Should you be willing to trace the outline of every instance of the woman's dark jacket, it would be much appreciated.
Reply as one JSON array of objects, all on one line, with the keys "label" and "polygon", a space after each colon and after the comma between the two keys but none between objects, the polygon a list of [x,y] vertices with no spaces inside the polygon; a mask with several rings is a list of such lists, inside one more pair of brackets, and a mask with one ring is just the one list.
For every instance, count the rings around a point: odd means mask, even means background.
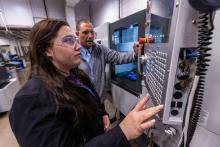
[{"label": "woman's dark jacket", "polygon": [[[111,130],[106,133],[102,130],[104,129],[103,124],[97,124],[90,120],[85,123],[75,126],[74,120],[75,113],[64,106],[58,110],[52,93],[45,85],[43,81],[40,78],[34,77],[26,83],[16,95],[11,109],[9,118],[11,127],[20,146],[23,147],[76,147],[80,146],[89,147],[130,147],[129,143],[119,126],[117,126]],[[103,118],[100,114],[100,120]],[[95,98],[91,93],[91,97]],[[96,101],[98,106],[99,101]]]}]

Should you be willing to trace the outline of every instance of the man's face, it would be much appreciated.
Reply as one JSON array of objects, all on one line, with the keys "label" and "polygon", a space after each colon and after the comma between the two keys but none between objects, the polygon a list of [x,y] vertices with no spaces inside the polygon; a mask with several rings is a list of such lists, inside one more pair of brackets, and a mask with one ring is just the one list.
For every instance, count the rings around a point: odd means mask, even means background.
[{"label": "man's face", "polygon": [[91,23],[81,23],[79,30],[79,31],[76,32],[77,37],[78,35],[79,41],[80,43],[83,47],[88,48],[92,47],[95,36],[95,34],[93,26]]}]

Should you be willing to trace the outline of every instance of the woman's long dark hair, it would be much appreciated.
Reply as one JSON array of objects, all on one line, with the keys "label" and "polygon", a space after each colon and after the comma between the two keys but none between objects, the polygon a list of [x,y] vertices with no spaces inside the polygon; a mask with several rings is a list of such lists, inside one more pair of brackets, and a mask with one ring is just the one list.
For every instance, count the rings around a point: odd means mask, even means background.
[{"label": "woman's long dark hair", "polygon": [[[72,82],[59,70],[54,66],[50,58],[46,54],[46,50],[52,45],[51,42],[56,38],[58,30],[63,26],[69,26],[67,22],[58,20],[42,20],[33,26],[30,36],[30,59],[31,63],[30,74],[29,78],[36,76],[42,79],[47,87],[48,87],[53,94],[57,107],[58,112],[60,108],[64,106],[64,107],[69,109],[75,113],[74,119],[74,126],[84,121],[86,121],[98,119],[98,111],[96,106],[88,98],[89,94],[84,92],[86,91]],[[92,87],[92,85],[87,75],[82,71],[77,68],[70,70],[70,72],[80,78],[83,82],[87,84],[87,86]]]}]

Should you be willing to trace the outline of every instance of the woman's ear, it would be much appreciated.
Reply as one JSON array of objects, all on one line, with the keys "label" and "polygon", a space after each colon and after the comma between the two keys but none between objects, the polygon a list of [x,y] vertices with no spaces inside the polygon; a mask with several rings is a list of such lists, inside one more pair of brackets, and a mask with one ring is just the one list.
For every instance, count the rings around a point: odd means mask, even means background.
[{"label": "woman's ear", "polygon": [[46,49],[46,52],[45,52],[48,57],[52,59],[54,54],[53,53],[53,49],[50,47]]}]

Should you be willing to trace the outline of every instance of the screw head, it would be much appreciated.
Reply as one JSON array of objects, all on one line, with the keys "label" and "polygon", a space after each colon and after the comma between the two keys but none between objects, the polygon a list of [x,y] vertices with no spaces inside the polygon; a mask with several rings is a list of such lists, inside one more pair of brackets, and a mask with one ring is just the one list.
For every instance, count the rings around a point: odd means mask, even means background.
[{"label": "screw head", "polygon": [[178,7],[179,6],[179,2],[176,2],[175,6]]}]

